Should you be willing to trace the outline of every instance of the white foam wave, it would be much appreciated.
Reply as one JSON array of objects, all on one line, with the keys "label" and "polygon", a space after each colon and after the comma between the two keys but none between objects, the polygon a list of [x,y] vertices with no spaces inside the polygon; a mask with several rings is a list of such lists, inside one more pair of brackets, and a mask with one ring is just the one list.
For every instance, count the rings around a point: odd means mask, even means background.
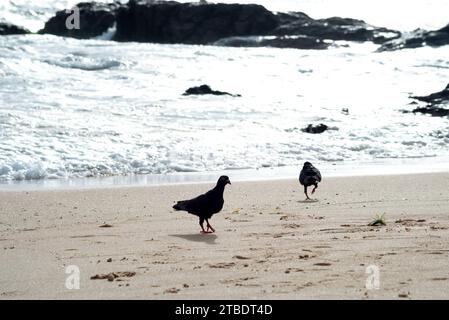
[{"label": "white foam wave", "polygon": [[[59,37],[30,35],[13,37],[0,37],[0,124],[0,180],[17,180],[180,172],[199,172],[232,169],[296,166],[305,159],[330,163],[352,161],[371,161],[382,158],[449,157],[447,130],[449,119],[401,113],[400,109],[411,109],[409,94],[424,95],[444,89],[449,77],[449,69],[432,67],[446,64],[449,47],[374,53],[372,45],[351,46],[319,52],[265,48],[242,49],[205,46],[164,45],[69,39]],[[213,89],[241,94],[240,98],[217,96],[181,96],[188,87],[208,83]],[[307,125],[321,123],[337,129],[314,135],[301,132]]]}]

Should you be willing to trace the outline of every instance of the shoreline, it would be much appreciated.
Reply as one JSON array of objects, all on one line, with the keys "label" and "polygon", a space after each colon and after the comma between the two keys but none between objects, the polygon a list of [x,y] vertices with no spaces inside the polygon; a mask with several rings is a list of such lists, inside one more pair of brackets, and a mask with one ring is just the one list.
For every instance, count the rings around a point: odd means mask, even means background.
[{"label": "shoreline", "polygon": [[[63,190],[134,187],[176,185],[206,183],[215,182],[220,175],[229,175],[232,181],[247,182],[297,179],[302,167],[281,166],[256,169],[236,169],[201,172],[179,172],[164,174],[142,174],[118,175],[103,177],[75,178],[48,179],[0,182],[0,191],[41,190],[52,190],[59,189]],[[449,172],[449,160],[443,157],[423,158],[389,159],[372,161],[336,162],[314,162],[322,173],[324,179],[334,177],[348,177],[390,175],[401,175],[426,173]]]},{"label": "shoreline", "polygon": [[[174,201],[188,198],[207,191],[212,185],[198,184],[92,189],[0,192],[0,260],[6,262],[0,272],[0,299],[297,299],[447,299],[449,295],[449,274],[447,270],[449,230],[449,175],[443,173],[348,177],[336,177],[323,180],[314,196],[317,201],[304,201],[302,189],[296,179],[246,182],[235,182],[226,188],[224,209],[210,220],[217,233],[206,235],[200,234],[197,217],[170,209]],[[80,268],[80,290],[65,288],[66,268],[72,264]],[[374,265],[380,269],[380,288],[371,290],[366,287],[367,268]],[[112,272],[130,272],[131,276],[122,276],[112,281],[90,279],[94,276]],[[377,215],[386,213],[386,227],[369,227],[368,223]]]}]

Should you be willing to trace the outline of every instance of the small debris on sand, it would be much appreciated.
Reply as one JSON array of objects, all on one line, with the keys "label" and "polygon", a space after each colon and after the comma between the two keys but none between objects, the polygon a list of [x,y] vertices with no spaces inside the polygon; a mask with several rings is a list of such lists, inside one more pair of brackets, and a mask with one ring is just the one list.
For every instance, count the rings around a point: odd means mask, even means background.
[{"label": "small debris on sand", "polygon": [[243,260],[247,260],[251,258],[239,255],[235,255],[234,257],[233,255],[233,258]]},{"label": "small debris on sand", "polygon": [[136,272],[124,271],[126,272],[112,272],[108,274],[98,274],[90,278],[91,280],[106,279],[109,281],[113,281],[118,278],[125,277],[132,277],[136,275]]},{"label": "small debris on sand", "polygon": [[164,293],[168,293],[175,294],[179,292],[180,290],[181,289],[174,288],[170,288],[166,290],[165,289]]},{"label": "small debris on sand", "polygon": [[109,224],[104,223],[106,224],[104,224],[99,226],[101,228],[110,228],[113,226]]}]

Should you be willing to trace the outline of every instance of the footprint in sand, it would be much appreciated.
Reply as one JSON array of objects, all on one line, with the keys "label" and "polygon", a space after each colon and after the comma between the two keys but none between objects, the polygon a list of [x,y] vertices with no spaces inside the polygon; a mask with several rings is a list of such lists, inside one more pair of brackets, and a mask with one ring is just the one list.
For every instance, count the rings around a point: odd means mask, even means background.
[{"label": "footprint in sand", "polygon": [[234,262],[221,262],[223,263],[209,264],[207,265],[211,268],[221,268],[219,269],[226,268],[230,268],[236,265]]},{"label": "footprint in sand", "polygon": [[318,266],[331,266],[331,263],[327,263],[323,262],[321,263],[316,263],[313,265]]},{"label": "footprint in sand", "polygon": [[298,224],[292,223],[293,224],[288,224],[283,226],[284,228],[288,228],[295,229],[302,227]]},{"label": "footprint in sand", "polygon": [[234,279],[230,279],[220,280],[219,282],[223,284],[229,284],[243,282],[251,280],[256,279],[256,277],[243,277],[245,278]]},{"label": "footprint in sand", "polygon": [[304,270],[299,268],[288,268],[283,272],[287,274],[293,272],[304,272]]},{"label": "footprint in sand", "polygon": [[313,255],[306,254],[304,255],[299,255],[299,259],[303,260],[307,260],[315,257],[317,256]]},{"label": "footprint in sand", "polygon": [[16,296],[20,294],[20,292],[16,291],[10,291],[6,292],[2,292],[0,295],[0,296],[5,297],[11,297]]}]

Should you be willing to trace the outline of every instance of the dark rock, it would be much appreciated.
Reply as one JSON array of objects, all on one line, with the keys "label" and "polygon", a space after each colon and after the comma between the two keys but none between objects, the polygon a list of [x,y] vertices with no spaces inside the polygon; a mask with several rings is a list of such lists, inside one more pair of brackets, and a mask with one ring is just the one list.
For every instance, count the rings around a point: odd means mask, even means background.
[{"label": "dark rock", "polygon": [[130,41],[164,43],[205,44],[211,43],[223,38],[234,36],[263,35],[276,28],[278,22],[275,15],[260,5],[224,4],[184,3],[180,3],[173,1],[136,1],[129,1],[127,6],[121,7],[118,12],[117,21],[117,32],[114,39],[120,41]]},{"label": "dark rock", "polygon": [[65,22],[72,12],[60,11],[47,22],[41,33],[45,33],[78,38],[89,38],[101,35],[116,23],[117,29],[113,40],[124,41],[150,42],[154,43],[211,44],[227,46],[294,48],[301,49],[327,49],[335,40],[358,41],[372,41],[376,43],[383,43],[399,37],[400,32],[384,28],[374,27],[360,20],[335,17],[324,19],[313,19],[301,12],[280,13],[274,14],[260,5],[250,4],[217,4],[204,2],[188,3],[181,3],[174,1],[142,0],[131,0],[126,4],[115,3],[103,4],[92,2],[79,3],[81,29],[68,30]]},{"label": "dark rock", "polygon": [[391,29],[375,27],[368,24],[361,20],[347,18],[333,17],[325,19],[313,19],[301,12],[291,12],[289,13],[281,13],[277,14],[280,26],[271,33],[277,35],[300,35],[312,37],[323,40],[323,39],[336,40],[357,41],[362,42],[367,41],[371,41],[375,43],[383,43],[392,39],[398,38],[402,33]]},{"label": "dark rock", "polygon": [[449,83],[445,89],[439,92],[433,93],[427,96],[412,96],[413,99],[427,103],[427,106],[423,107],[418,107],[411,112],[415,113],[419,113],[428,114],[432,116],[436,116],[443,117],[449,115],[449,110],[441,107],[445,105],[449,105]]},{"label": "dark rock", "polygon": [[405,34],[401,37],[397,39],[394,39],[383,44],[377,51],[390,51],[403,49],[408,48],[416,48],[426,46],[437,47],[449,44],[449,23],[448,25],[438,30],[433,31],[429,31],[418,29],[407,34]]},{"label": "dark rock", "polygon": [[323,133],[325,131],[329,129],[330,128],[326,125],[324,124],[314,125],[310,124],[305,128],[300,130],[306,133],[317,134]]},{"label": "dark rock", "polygon": [[4,22],[0,22],[0,35],[14,35],[27,34],[31,33],[30,31],[24,28],[8,23]]},{"label": "dark rock", "polygon": [[261,36],[259,37],[234,37],[222,39],[214,43],[214,45],[222,46],[239,47],[266,47],[285,48],[308,49],[327,49],[331,44],[320,39],[306,36],[269,36],[265,37]]},{"label": "dark rock", "polygon": [[55,16],[49,19],[46,23],[44,29],[40,30],[39,33],[44,34],[50,34],[81,39],[86,39],[102,35],[104,33],[115,24],[117,11],[120,6],[120,3],[112,3],[108,4],[92,2],[83,2],[76,5],[78,7],[80,14],[80,29],[68,29],[66,25],[66,20],[73,14],[73,10],[68,12],[66,10],[58,11]]},{"label": "dark rock", "polygon": [[411,98],[421,101],[429,103],[433,105],[449,102],[449,84],[448,84],[445,89],[439,92],[433,93],[427,96],[412,96]]},{"label": "dark rock", "polygon": [[437,107],[427,106],[429,107],[422,107],[416,108],[411,112],[415,113],[419,113],[428,114],[434,117],[440,117],[449,116],[449,109],[448,109]]},{"label": "dark rock", "polygon": [[315,20],[300,12],[274,14],[259,5],[180,3],[172,1],[135,1],[129,1],[127,6],[120,9],[117,18],[117,32],[114,40],[165,43],[210,44],[242,47],[240,46],[257,47],[266,46],[282,48],[315,49],[327,49],[330,44],[324,40],[370,41],[381,43],[401,36],[399,32],[383,28],[376,28],[360,20],[339,18],[338,17]]},{"label": "dark rock", "polygon": [[200,85],[202,86],[194,87],[187,89],[183,95],[203,95],[207,94],[216,95],[227,95],[236,97],[240,97],[240,95],[238,94],[234,95],[227,92],[217,91],[211,89],[210,86],[206,85]]}]

